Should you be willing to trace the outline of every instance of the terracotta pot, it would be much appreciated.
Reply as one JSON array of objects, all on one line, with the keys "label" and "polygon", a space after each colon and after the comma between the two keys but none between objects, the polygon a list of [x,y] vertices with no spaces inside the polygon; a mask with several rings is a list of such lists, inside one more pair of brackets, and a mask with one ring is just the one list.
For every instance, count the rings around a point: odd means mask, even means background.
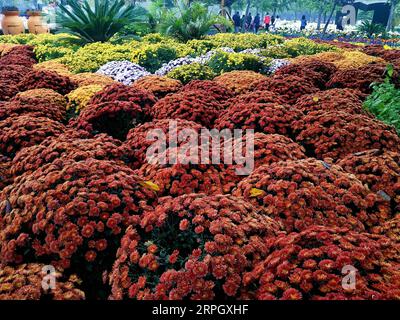
[{"label": "terracotta pot", "polygon": [[14,35],[24,33],[25,29],[24,28],[23,21],[21,17],[19,17],[19,11],[4,11],[3,14],[4,16],[2,21],[1,24],[3,32],[6,35]]},{"label": "terracotta pot", "polygon": [[39,34],[48,33],[49,31],[47,24],[42,21],[41,11],[27,11],[29,17],[28,20],[28,26],[29,32],[35,34]]}]

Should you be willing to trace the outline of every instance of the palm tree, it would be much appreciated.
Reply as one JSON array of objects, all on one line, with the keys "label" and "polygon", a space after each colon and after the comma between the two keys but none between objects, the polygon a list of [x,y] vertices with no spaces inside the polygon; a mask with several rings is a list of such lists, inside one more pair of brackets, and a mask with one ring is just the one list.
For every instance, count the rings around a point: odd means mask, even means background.
[{"label": "palm tree", "polygon": [[123,0],[84,0],[80,3],[75,0],[66,0],[66,4],[60,4],[57,17],[61,27],[61,32],[66,32],[74,35],[78,37],[84,42],[88,43],[93,42],[104,42],[109,40],[113,35],[121,30],[125,25],[133,23],[143,19],[143,8],[137,7],[132,4],[128,4]]}]

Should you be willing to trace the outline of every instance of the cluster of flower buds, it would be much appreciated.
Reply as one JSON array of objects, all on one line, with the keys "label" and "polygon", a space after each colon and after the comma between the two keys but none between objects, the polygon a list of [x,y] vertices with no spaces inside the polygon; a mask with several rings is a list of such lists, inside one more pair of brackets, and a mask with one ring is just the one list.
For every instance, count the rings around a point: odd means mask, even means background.
[{"label": "cluster of flower buds", "polygon": [[233,194],[242,197],[255,204],[262,205],[270,215],[283,223],[287,232],[300,231],[311,225],[340,226],[345,226],[358,231],[363,231],[385,221],[391,217],[390,203],[386,199],[371,191],[352,175],[344,172],[342,168],[313,158],[301,160],[289,160],[262,166],[257,169],[249,176],[241,181]]},{"label": "cluster of flower buds", "polygon": [[[357,89],[366,94],[370,94],[373,89],[371,86],[372,83],[379,83],[383,82],[385,78],[386,64],[369,64],[362,67],[358,68],[345,69],[337,71],[332,77],[327,84],[327,88],[346,88]],[[396,75],[393,77],[396,78]]]},{"label": "cluster of flower buds", "polygon": [[277,103],[236,103],[238,104],[233,104],[227,109],[221,112],[220,117],[216,120],[215,125],[217,129],[222,130],[226,128],[231,129],[252,129],[256,132],[260,132],[268,134],[278,133],[292,138],[292,126],[293,122],[301,118],[304,115],[299,111],[291,107],[285,105],[281,105]]},{"label": "cluster of flower buds", "polygon": [[243,292],[241,299],[279,300],[298,300],[302,299],[313,300],[357,300],[361,299],[374,300],[390,299],[400,299],[400,278],[399,267],[400,247],[386,237],[364,233],[359,233],[343,228],[330,228],[318,226],[313,226],[298,233],[291,233],[287,235],[281,235],[266,240],[266,245],[270,247],[271,252],[265,260],[255,265],[253,270],[243,275],[243,283],[246,288]]},{"label": "cluster of flower buds", "polygon": [[210,129],[211,127],[223,108],[223,105],[214,99],[214,97],[203,90],[187,90],[181,92],[169,95],[159,101],[151,108],[150,112],[154,120],[155,119],[183,119],[196,122]]},{"label": "cluster of flower buds", "polygon": [[12,181],[12,175],[10,171],[11,163],[11,159],[1,155],[0,153],[0,192],[1,192],[3,188],[10,184]]},{"label": "cluster of flower buds", "polygon": [[321,91],[311,94],[304,95],[298,99],[294,107],[299,110],[306,114],[315,111],[343,111],[350,114],[367,114],[362,105],[362,101],[359,97],[362,95],[360,91],[346,88],[347,89],[332,89]]},{"label": "cluster of flower buds", "polygon": [[271,91],[281,96],[284,101],[289,104],[294,104],[297,100],[297,99],[303,95],[317,92],[319,90],[312,81],[306,78],[300,76],[294,75],[285,75],[281,74],[255,82],[252,86],[257,90],[266,91]]},{"label": "cluster of flower buds", "polygon": [[250,91],[250,92],[238,95],[227,102],[228,106],[233,106],[237,104],[250,104],[255,103],[264,104],[269,103],[284,104],[284,100],[280,97],[280,95],[270,91],[258,90],[254,91]]},{"label": "cluster of flower buds", "polygon": [[373,191],[391,200],[393,205],[393,208],[397,213],[400,209],[400,154],[396,152],[385,151],[377,149],[373,149],[358,153],[350,154],[337,162],[344,170],[355,175],[362,183],[367,185]]},{"label": "cluster of flower buds", "polygon": [[23,66],[29,69],[31,69],[34,64],[36,64],[35,56],[33,52],[33,48],[29,46],[15,46],[9,50],[0,57],[0,65],[7,66],[16,65]]},{"label": "cluster of flower buds", "polygon": [[159,205],[152,211],[147,211],[141,216],[140,225],[129,227],[122,239],[110,277],[112,288],[111,299],[163,299],[179,300],[183,299],[204,300],[234,298],[240,293],[242,275],[267,254],[265,240],[280,234],[280,225],[266,215],[263,209],[254,207],[247,202],[230,195],[210,196],[199,194],[191,194],[174,198],[168,197],[161,199]]},{"label": "cluster of flower buds", "polygon": [[15,117],[21,115],[28,115],[32,117],[47,117],[50,119],[61,122],[65,120],[66,115],[66,111],[65,106],[59,106],[61,105],[45,102],[43,102],[39,99],[31,98],[29,104],[27,104],[16,102],[10,102],[6,104],[0,105],[0,121],[10,117]]},{"label": "cluster of flower buds", "polygon": [[206,91],[206,95],[212,96],[214,99],[220,103],[225,104],[228,100],[234,96],[234,92],[226,87],[222,86],[218,83],[214,81],[210,80],[193,80],[187,84],[183,87],[183,91],[187,91],[200,90]]},{"label": "cluster of flower buds", "polygon": [[0,153],[10,157],[14,157],[15,153],[23,148],[39,144],[45,139],[50,136],[57,136],[65,131],[65,126],[58,122],[45,117],[30,116],[30,114],[13,117],[9,117],[4,120],[0,121]]},{"label": "cluster of flower buds", "polygon": [[69,79],[69,77],[59,75],[55,72],[51,71],[39,70],[34,70],[25,75],[19,83],[18,86],[20,91],[27,91],[25,90],[44,88],[51,89],[63,95],[67,94],[76,88],[76,84]]},{"label": "cluster of flower buds", "polygon": [[[155,131],[165,133],[166,142],[165,140],[165,148],[169,148],[176,141],[176,146],[178,146],[185,142],[178,140],[179,133],[183,132],[186,130],[193,130],[200,134],[202,127],[201,125],[195,122],[181,119],[164,119],[162,120],[155,120],[151,122],[147,122],[131,129],[128,134],[123,146],[127,151],[127,161],[132,168],[136,169],[146,162],[147,162],[146,155],[151,145],[156,142],[158,138],[154,136]],[[169,135],[174,134],[176,131],[176,140],[172,140],[175,138]]]},{"label": "cluster of flower buds", "polygon": [[312,81],[317,87],[321,89],[325,89],[326,83],[331,76],[335,73],[337,69],[334,64],[329,62],[325,62],[315,59],[317,60],[312,60],[294,64],[290,64],[279,69],[275,74],[276,75],[288,76],[289,75],[298,76],[304,79],[308,79]]},{"label": "cluster of flower buds", "polygon": [[19,176],[25,173],[32,173],[36,170],[45,165],[56,161],[68,159],[78,161],[91,158],[101,160],[112,160],[117,161],[123,159],[125,155],[124,149],[119,140],[114,139],[107,135],[103,134],[99,134],[94,137],[84,137],[81,132],[76,132],[75,135],[71,132],[61,134],[57,137],[49,137],[40,144],[31,147],[25,148],[18,152],[14,158],[10,169],[13,176]]},{"label": "cluster of flower buds", "polygon": [[89,102],[89,104],[97,105],[106,102],[114,102],[118,101],[127,102],[133,103],[140,106],[145,113],[149,113],[149,111],[155,103],[157,99],[154,95],[149,92],[145,90],[124,85],[119,83],[115,83],[107,86],[101,91],[97,93],[93,96]]},{"label": "cluster of flower buds", "polygon": [[385,149],[398,152],[400,140],[394,128],[383,123],[368,116],[363,115],[351,114],[340,111],[316,111],[305,116],[300,120],[293,123],[293,128],[296,134],[296,141],[305,146],[309,156],[314,156],[319,159],[327,157],[337,160],[349,154],[372,149]]},{"label": "cluster of flower buds", "polygon": [[136,223],[143,210],[151,210],[150,204],[155,200],[155,194],[149,183],[134,175],[131,169],[114,161],[89,159],[77,161],[61,158],[43,166],[31,174],[28,173],[16,178],[13,184],[5,188],[1,194],[0,202],[0,239],[1,247],[0,262],[8,264],[25,262],[28,257],[37,261],[49,261],[53,266],[73,270],[85,281],[100,279],[104,271],[111,267],[120,239],[128,225]]}]

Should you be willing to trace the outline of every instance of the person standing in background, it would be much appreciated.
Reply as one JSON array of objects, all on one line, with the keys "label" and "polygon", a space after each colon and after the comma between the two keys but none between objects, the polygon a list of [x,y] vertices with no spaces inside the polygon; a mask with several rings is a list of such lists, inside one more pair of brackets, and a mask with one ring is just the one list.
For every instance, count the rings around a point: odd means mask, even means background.
[{"label": "person standing in background", "polygon": [[243,14],[241,20],[241,32],[245,32],[246,30],[246,18],[245,14]]},{"label": "person standing in background", "polygon": [[253,19],[251,13],[249,12],[248,16],[246,18],[246,31],[249,31],[251,28],[252,21]]},{"label": "person standing in background", "polygon": [[271,26],[274,26],[276,20],[275,15],[272,15],[271,20]]},{"label": "person standing in background", "polygon": [[266,31],[269,31],[270,24],[271,22],[271,18],[269,14],[268,12],[264,18],[264,23]]},{"label": "person standing in background", "polygon": [[261,22],[261,18],[259,13],[257,13],[254,19],[253,25],[254,27],[254,33],[257,34],[260,27]]},{"label": "person standing in background", "polygon": [[239,12],[237,11],[232,18],[234,23],[234,32],[237,33],[240,31],[241,24],[241,20]]},{"label": "person standing in background", "polygon": [[307,25],[307,21],[305,15],[303,15],[301,19],[301,24],[300,29],[301,31],[305,29]]}]

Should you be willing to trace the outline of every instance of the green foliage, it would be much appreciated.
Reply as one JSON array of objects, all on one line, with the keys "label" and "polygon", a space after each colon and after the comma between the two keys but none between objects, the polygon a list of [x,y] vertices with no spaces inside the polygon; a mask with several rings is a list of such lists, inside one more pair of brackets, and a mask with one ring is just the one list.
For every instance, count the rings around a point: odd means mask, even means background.
[{"label": "green foliage", "polygon": [[144,13],[142,8],[135,8],[132,4],[128,4],[123,0],[84,0],[80,2],[73,0],[66,0],[66,4],[59,4],[58,20],[64,31],[77,36],[83,41],[87,43],[96,42],[104,42],[108,40],[115,34],[123,29],[127,25],[143,18]]},{"label": "green foliage", "polygon": [[246,33],[246,34],[221,33],[205,38],[213,43],[214,48],[223,47],[229,47],[237,51],[254,48],[267,48],[268,46],[280,44],[284,42],[284,37],[264,33],[259,35]]},{"label": "green foliage", "polygon": [[219,15],[210,12],[207,7],[199,2],[190,3],[190,1],[182,0],[178,0],[176,3],[176,7],[169,9],[163,9],[158,27],[161,33],[172,36],[181,41],[187,41],[193,39],[199,39],[205,36],[213,25],[218,24],[228,27],[231,25],[231,22]]},{"label": "green foliage", "polygon": [[358,32],[359,32],[363,34],[369,38],[375,37],[381,35],[381,36],[386,34],[386,30],[384,26],[381,24],[376,24],[371,22],[373,21],[363,21],[361,25],[357,28]]},{"label": "green foliage", "polygon": [[283,45],[278,45],[276,46],[270,46],[267,48],[268,49],[262,50],[261,54],[266,57],[268,57],[274,59],[282,59],[291,58],[290,54],[288,52],[287,48]]},{"label": "green foliage", "polygon": [[99,67],[108,62],[116,60],[129,60],[131,56],[131,47],[137,44],[133,42],[125,45],[113,45],[109,43],[102,43],[98,42],[96,43],[92,43],[80,48],[75,52],[64,56],[62,62],[66,64],[70,68],[72,72],[76,73],[87,72],[92,72],[97,71]]},{"label": "green foliage", "polygon": [[215,44],[212,40],[204,39],[200,40],[198,39],[194,39],[187,42],[186,45],[189,48],[191,48],[195,56],[201,55],[206,53],[211,50],[215,48]]},{"label": "green foliage", "polygon": [[185,84],[193,80],[209,80],[213,79],[216,75],[210,67],[197,63],[191,63],[193,64],[184,65],[176,68],[167,74],[167,77],[179,80]]},{"label": "green foliage", "polygon": [[1,35],[0,38],[0,43],[20,44],[24,44],[22,45],[28,44],[28,42],[35,38],[35,35],[33,34],[21,34],[17,35]]},{"label": "green foliage", "polygon": [[212,69],[215,73],[219,74],[235,70],[249,70],[257,72],[262,72],[267,66],[271,61],[271,59],[262,59],[257,56],[252,54],[236,53],[230,53],[222,51],[218,51],[217,53],[213,55],[208,64]]},{"label": "green foliage", "polygon": [[177,58],[177,52],[175,48],[166,44],[160,43],[158,44],[145,44],[133,51],[132,56],[132,61],[144,67],[148,71],[153,73],[163,65],[161,64],[168,62]]},{"label": "green foliage", "polygon": [[286,41],[284,45],[285,49],[290,57],[296,57],[302,55],[311,55],[327,51],[338,51],[339,49],[334,46],[326,44],[320,44],[308,39],[304,38],[297,38]]},{"label": "green foliage", "polygon": [[384,122],[395,127],[398,133],[400,133],[400,90],[387,80],[383,83],[374,85],[374,89],[371,95],[367,99],[364,104],[365,108],[372,113],[379,119]]},{"label": "green foliage", "polygon": [[110,42],[114,44],[121,44],[132,41],[133,40],[139,41],[141,36],[142,36],[150,32],[150,30],[149,26],[145,24],[134,23],[132,24],[126,25],[122,30],[118,32],[110,38],[109,42]]},{"label": "green foliage", "polygon": [[34,48],[34,52],[39,62],[41,62],[49,60],[63,57],[67,55],[70,55],[74,53],[74,50],[70,48],[66,47],[56,47],[49,44],[44,44],[46,45],[36,45]]}]

